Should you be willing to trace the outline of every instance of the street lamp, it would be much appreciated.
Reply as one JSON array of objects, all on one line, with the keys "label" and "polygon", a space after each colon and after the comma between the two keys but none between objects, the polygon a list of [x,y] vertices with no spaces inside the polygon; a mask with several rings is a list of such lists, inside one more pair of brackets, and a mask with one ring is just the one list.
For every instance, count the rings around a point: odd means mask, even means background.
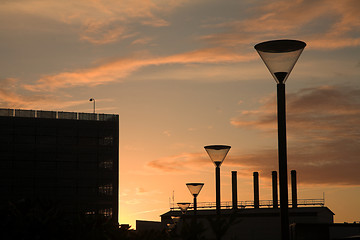
[{"label": "street lamp", "polygon": [[190,203],[186,202],[180,202],[178,203],[177,204],[181,211],[183,215],[186,214],[188,207],[189,209]]},{"label": "street lamp", "polygon": [[93,101],[93,112],[95,115],[95,99],[94,98],[90,98],[89,100],[90,102]]},{"label": "street lamp", "polygon": [[210,145],[204,147],[208,154],[211,160],[212,160],[216,167],[215,176],[216,174],[216,214],[220,216],[220,207],[221,209],[220,203],[221,205],[220,198],[220,167],[226,156],[231,147],[232,146],[222,145]]},{"label": "street lamp", "polygon": [[304,42],[296,40],[274,40],[272,41],[263,42],[254,46],[254,47],[262,59],[277,83],[277,108],[278,130],[278,147],[279,169],[280,206],[281,220],[281,240],[289,240],[289,227],[288,204],[288,194],[287,171],[287,157],[286,134],[286,120],[285,97],[285,82],[306,45]]},{"label": "street lamp", "polygon": [[197,197],[201,190],[204,184],[205,183],[188,183],[186,184],[191,194],[193,195],[194,199],[193,205],[194,207],[194,215],[196,215],[197,207]]}]

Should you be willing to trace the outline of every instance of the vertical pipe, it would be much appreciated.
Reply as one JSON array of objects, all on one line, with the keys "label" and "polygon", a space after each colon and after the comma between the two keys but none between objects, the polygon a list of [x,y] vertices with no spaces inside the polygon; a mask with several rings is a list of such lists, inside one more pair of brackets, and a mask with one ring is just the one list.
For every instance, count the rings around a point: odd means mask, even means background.
[{"label": "vertical pipe", "polygon": [[291,173],[291,178],[292,194],[292,206],[293,208],[297,208],[297,183],[296,170],[292,170]]},{"label": "vertical pipe", "polygon": [[237,171],[232,171],[232,207],[233,209],[237,209]]},{"label": "vertical pipe", "polygon": [[220,199],[220,167],[218,166],[216,166],[216,214],[219,215],[220,215],[220,207],[221,209],[220,202],[221,204]]},{"label": "vertical pipe", "polygon": [[278,208],[278,194],[277,177],[277,173],[276,171],[272,171],[272,187],[273,203],[273,208]]},{"label": "vertical pipe", "polygon": [[280,198],[280,205],[281,227],[281,240],[289,240],[290,235],[289,232],[289,227],[288,204],[288,192],[287,169],[287,154],[286,131],[286,123],[285,90],[285,84],[281,82],[277,84],[277,102],[278,134],[278,147],[279,169],[279,176]]},{"label": "vertical pipe", "polygon": [[254,172],[253,175],[253,179],[254,195],[254,208],[259,208],[259,181],[258,172]]}]

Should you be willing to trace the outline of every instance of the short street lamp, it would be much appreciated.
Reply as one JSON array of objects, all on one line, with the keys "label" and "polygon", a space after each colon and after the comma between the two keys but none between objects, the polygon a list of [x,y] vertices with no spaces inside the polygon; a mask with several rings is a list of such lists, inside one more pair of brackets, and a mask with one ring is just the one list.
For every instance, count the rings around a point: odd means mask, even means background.
[{"label": "short street lamp", "polygon": [[94,98],[90,98],[89,100],[90,102],[93,101],[93,112],[95,115],[96,110],[95,112],[95,102],[96,102]]},{"label": "short street lamp", "polygon": [[177,204],[181,211],[183,215],[186,214],[187,210],[189,207],[191,203],[187,202],[181,202],[177,203]]},{"label": "short street lamp", "polygon": [[219,205],[221,204],[220,199],[220,167],[231,147],[232,146],[222,145],[210,145],[204,147],[208,154],[211,160],[212,160],[216,167],[215,176],[216,174],[216,214],[220,216],[220,210],[221,206]]},{"label": "short street lamp", "polygon": [[289,227],[288,204],[288,194],[287,171],[286,121],[285,98],[285,82],[306,45],[304,42],[296,40],[274,40],[256,44],[255,48],[277,83],[277,107],[278,129],[278,147],[279,169],[280,204],[281,220],[281,240],[289,240]]},{"label": "short street lamp", "polygon": [[193,205],[194,207],[194,215],[196,215],[197,207],[197,197],[201,190],[204,184],[205,183],[188,183],[186,184],[191,194],[193,195],[194,199]]}]

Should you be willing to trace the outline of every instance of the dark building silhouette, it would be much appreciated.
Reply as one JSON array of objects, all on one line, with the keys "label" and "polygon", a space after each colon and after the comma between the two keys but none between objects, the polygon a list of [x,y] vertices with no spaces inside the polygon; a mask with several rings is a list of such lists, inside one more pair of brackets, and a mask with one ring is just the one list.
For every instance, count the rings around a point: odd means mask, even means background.
[{"label": "dark building silhouette", "polygon": [[[273,187],[272,185],[273,200],[260,200],[259,187],[259,172],[253,172],[254,198],[252,201],[237,201],[237,192],[236,171],[232,171],[232,182],[233,202],[221,202],[221,213],[219,217],[216,213],[214,202],[199,202],[197,206],[197,211],[196,220],[201,226],[198,230],[191,233],[209,239],[215,239],[230,240],[234,239],[251,240],[277,240],[281,238],[280,217],[280,207],[278,201],[278,193],[277,174],[275,170],[271,173]],[[291,170],[292,198],[289,202],[289,220],[291,228],[291,239],[296,240],[301,240],[305,239],[310,240],[338,240],[344,237],[354,235],[359,228],[359,224],[354,224],[350,227],[346,228],[339,224],[334,224],[334,214],[329,208],[325,206],[325,199],[298,199],[297,194],[296,170]],[[161,224],[164,229],[169,229],[179,235],[189,230],[189,226],[194,225],[195,220],[194,209],[193,205],[190,206],[185,214],[173,203],[169,211],[161,215]],[[173,220],[175,216],[180,218],[177,223]],[[142,230],[143,226],[139,225],[137,229]]]},{"label": "dark building silhouette", "polygon": [[77,215],[81,213],[92,215],[98,214],[107,217],[112,217],[117,223],[118,217],[119,147],[119,115],[63,112],[10,109],[0,109],[0,205],[4,206],[10,201],[17,201],[25,199],[40,199],[51,200],[69,216]]}]

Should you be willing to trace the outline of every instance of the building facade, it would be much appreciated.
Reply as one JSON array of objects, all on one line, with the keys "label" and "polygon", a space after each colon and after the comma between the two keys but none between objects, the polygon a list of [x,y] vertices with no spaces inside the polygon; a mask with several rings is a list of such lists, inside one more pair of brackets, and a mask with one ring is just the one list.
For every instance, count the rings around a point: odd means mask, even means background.
[{"label": "building facade", "polygon": [[1,206],[24,199],[40,199],[51,200],[56,204],[68,215],[77,215],[81,213],[92,215],[101,215],[118,220],[119,148],[119,115],[45,111],[13,109],[0,109],[0,202]]},{"label": "building facade", "polygon": [[[199,229],[203,229],[197,233],[206,239],[215,239],[218,230],[219,231],[223,240],[233,240],[237,239],[246,240],[260,240],[264,239],[271,240],[277,240],[281,238],[280,219],[280,208],[251,208],[247,209],[222,209],[220,217],[216,216],[216,210],[212,209],[207,210],[203,209],[198,210],[195,218],[192,209],[184,215],[179,211],[170,211],[161,215],[161,223],[164,228],[173,222],[172,217],[180,215],[181,219],[177,226],[176,232],[180,235],[183,232],[183,228],[187,228],[193,224],[194,217],[200,226]],[[289,208],[289,220],[291,224],[295,223],[310,224],[332,224],[334,213],[326,207],[301,207],[297,208]]]}]

